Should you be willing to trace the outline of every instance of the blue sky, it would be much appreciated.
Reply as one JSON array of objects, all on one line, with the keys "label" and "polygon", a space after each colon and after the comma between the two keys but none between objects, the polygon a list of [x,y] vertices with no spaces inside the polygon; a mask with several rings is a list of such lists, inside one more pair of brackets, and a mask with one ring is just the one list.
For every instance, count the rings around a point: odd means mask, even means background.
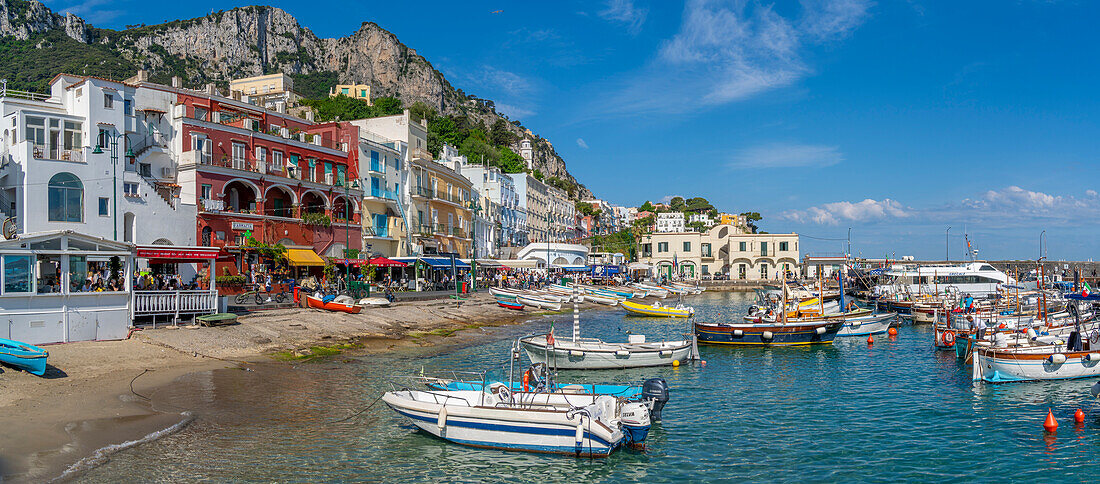
[{"label": "blue sky", "polygon": [[[942,257],[948,245],[954,258],[962,255],[964,227],[983,258],[1036,258],[1043,229],[1050,258],[1091,259],[1100,250],[1100,173],[1095,162],[1100,152],[1096,87],[1100,85],[1099,4],[1083,1],[1009,1],[971,2],[816,0],[790,2],[609,0],[542,2],[416,2],[337,2],[317,0],[308,3],[274,2],[322,37],[347,36],[363,21],[375,21],[423,55],[464,91],[495,100],[498,107],[552,141],[575,175],[599,196],[624,206],[674,196],[705,196],[726,212],[757,211],[764,214],[763,231],[804,233],[803,252],[842,252],[845,238],[851,226],[853,254]],[[237,4],[205,1],[156,5],[130,0],[54,1],[46,2],[55,10],[70,10],[102,28],[193,17]]]}]

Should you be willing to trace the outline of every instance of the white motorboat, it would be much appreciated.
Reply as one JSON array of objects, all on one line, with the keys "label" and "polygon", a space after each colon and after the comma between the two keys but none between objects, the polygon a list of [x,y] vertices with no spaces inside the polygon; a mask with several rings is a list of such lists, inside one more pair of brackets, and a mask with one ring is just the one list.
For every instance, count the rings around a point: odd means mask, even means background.
[{"label": "white motorboat", "polygon": [[909,264],[896,264],[883,274],[884,283],[872,287],[872,294],[879,299],[886,299],[897,294],[906,294],[910,295],[955,292],[962,294],[970,294],[977,298],[996,295],[1000,289],[1006,285],[1017,284],[1014,279],[985,262],[973,262],[962,265],[930,265],[920,266]]},{"label": "white motorboat", "polygon": [[571,454],[580,457],[604,457],[623,445],[642,445],[650,428],[650,411],[645,403],[628,401],[608,395],[557,393],[512,392],[504,383],[493,383],[483,390],[447,390],[435,391],[399,390],[385,393],[381,399],[395,412],[408,418],[423,431],[452,442],[475,447],[545,453]]},{"label": "white motorboat", "polygon": [[556,299],[550,299],[542,296],[538,296],[523,294],[521,294],[516,297],[516,301],[526,306],[555,311],[561,310],[562,303]]},{"label": "white motorboat", "polygon": [[[1095,322],[1081,322],[1080,318],[1075,318],[1074,330],[1058,335],[1039,335],[1033,327],[1026,330],[1026,338],[999,332],[993,333],[992,341],[975,341],[971,343],[972,369],[972,381],[982,381],[995,383],[1021,381],[1073,379],[1100,376],[1100,331]],[[1069,312],[1080,313],[1076,307]]]},{"label": "white motorboat", "polygon": [[897,313],[886,313],[881,314],[849,318],[845,319],[841,329],[837,332],[837,336],[864,336],[883,333],[887,332],[890,326],[897,320]]},{"label": "white motorboat", "polygon": [[630,335],[627,343],[609,343],[598,339],[586,338],[565,339],[555,340],[551,335],[541,334],[521,338],[520,343],[533,363],[546,363],[550,368],[569,369],[601,369],[646,367],[672,365],[674,361],[684,362],[692,357],[692,340],[647,342],[644,335]]}]

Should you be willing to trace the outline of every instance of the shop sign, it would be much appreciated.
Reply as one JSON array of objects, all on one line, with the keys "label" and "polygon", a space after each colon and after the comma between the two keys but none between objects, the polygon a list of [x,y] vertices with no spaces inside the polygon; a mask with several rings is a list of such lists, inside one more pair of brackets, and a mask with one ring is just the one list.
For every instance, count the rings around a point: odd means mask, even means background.
[{"label": "shop sign", "polygon": [[253,230],[253,223],[234,221],[231,224],[231,230]]}]

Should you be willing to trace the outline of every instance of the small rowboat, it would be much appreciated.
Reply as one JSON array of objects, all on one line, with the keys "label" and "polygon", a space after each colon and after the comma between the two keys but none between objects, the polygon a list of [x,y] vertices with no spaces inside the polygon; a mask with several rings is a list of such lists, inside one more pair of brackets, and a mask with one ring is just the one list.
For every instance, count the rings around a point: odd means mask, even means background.
[{"label": "small rowboat", "polygon": [[515,300],[517,296],[522,293],[519,291],[501,288],[491,287],[489,289],[489,293],[498,299],[504,299]]},{"label": "small rowboat", "polygon": [[537,296],[525,295],[519,295],[516,300],[520,304],[537,308],[555,311],[561,310],[561,302],[548,299]]},{"label": "small rowboat", "polygon": [[497,299],[497,304],[501,307],[508,309],[517,310],[523,310],[524,305],[515,301],[508,300],[502,299]]},{"label": "small rowboat", "polygon": [[306,296],[308,305],[309,307],[328,310],[331,311],[338,311],[352,314],[356,314],[360,312],[362,308],[358,305],[338,303],[333,301],[327,302],[312,296]]},{"label": "small rowboat", "polygon": [[596,303],[605,305],[614,306],[622,302],[621,298],[600,295],[594,294],[589,294],[584,296],[584,300],[589,301]]},{"label": "small rowboat", "polygon": [[642,304],[629,301],[623,301],[619,304],[629,312],[636,314],[645,316],[666,317],[679,317],[686,318],[694,315],[694,308],[680,305],[675,307],[663,306],[658,303],[651,305]]},{"label": "small rowboat", "polygon": [[46,369],[46,363],[48,355],[47,351],[36,346],[12,340],[4,339],[0,338],[0,362],[4,363],[29,372],[38,376],[43,376]]}]

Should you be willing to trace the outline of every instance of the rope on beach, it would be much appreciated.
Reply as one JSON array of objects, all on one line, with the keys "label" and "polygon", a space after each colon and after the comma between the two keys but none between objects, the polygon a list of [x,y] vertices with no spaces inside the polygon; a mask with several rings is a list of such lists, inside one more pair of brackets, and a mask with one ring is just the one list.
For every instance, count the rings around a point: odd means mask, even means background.
[{"label": "rope on beach", "polygon": [[133,385],[136,380],[143,375],[151,370],[147,368],[143,370],[143,372],[133,378],[130,383],[130,389],[133,394],[137,396],[146,400],[151,400],[150,398],[144,395],[137,393],[134,389]]},{"label": "rope on beach", "polygon": [[338,423],[346,421],[356,417],[367,411],[372,407],[379,401],[380,401],[385,394],[384,391],[369,405],[365,408],[349,416],[342,419],[336,420],[328,423]]}]

